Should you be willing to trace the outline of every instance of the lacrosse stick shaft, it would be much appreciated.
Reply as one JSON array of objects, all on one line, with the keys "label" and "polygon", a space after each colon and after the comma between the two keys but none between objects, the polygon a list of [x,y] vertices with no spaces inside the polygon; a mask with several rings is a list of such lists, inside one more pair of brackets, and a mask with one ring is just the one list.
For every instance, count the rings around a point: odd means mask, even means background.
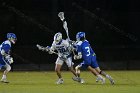
[{"label": "lacrosse stick shaft", "polygon": [[[46,47],[40,46],[42,45],[37,44],[36,47],[40,50],[45,50]],[[51,51],[52,53],[58,55],[58,53],[53,51]]]},{"label": "lacrosse stick shaft", "polygon": [[[63,23],[63,28],[65,29],[68,40],[69,42],[70,40],[69,33],[67,25],[67,23],[64,16],[64,12],[60,12],[58,15],[59,18],[60,16],[60,19]],[[75,53],[73,49],[72,51],[75,56]]]}]

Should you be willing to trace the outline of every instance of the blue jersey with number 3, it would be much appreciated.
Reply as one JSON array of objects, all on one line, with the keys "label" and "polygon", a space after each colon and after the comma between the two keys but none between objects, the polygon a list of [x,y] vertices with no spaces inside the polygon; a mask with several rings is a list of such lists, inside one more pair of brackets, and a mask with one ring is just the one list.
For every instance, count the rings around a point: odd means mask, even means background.
[{"label": "blue jersey with number 3", "polygon": [[77,52],[81,52],[82,53],[82,57],[84,61],[88,64],[92,63],[91,62],[91,59],[95,53],[94,52],[89,43],[86,39],[85,41],[82,42],[81,40],[77,45]]}]

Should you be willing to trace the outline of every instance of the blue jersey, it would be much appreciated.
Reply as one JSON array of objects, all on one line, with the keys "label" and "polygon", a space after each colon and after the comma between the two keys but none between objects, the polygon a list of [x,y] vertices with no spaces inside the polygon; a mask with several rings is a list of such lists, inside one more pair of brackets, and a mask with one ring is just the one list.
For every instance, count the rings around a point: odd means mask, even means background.
[{"label": "blue jersey", "polygon": [[4,41],[0,46],[0,63],[1,65],[5,65],[5,61],[6,62],[3,55],[1,53],[2,50],[4,50],[6,54],[10,55],[8,54],[10,54],[11,46],[11,42],[8,40]]},{"label": "blue jersey", "polygon": [[85,63],[90,64],[91,64],[91,60],[94,55],[95,57],[95,54],[88,41],[86,40],[82,41],[79,41],[77,45],[77,50],[78,54],[80,52],[82,55],[82,57],[85,62]]},{"label": "blue jersey", "polygon": [[3,50],[4,50],[6,54],[9,54],[10,52],[11,46],[11,42],[8,40],[4,41],[0,46],[0,51]]}]

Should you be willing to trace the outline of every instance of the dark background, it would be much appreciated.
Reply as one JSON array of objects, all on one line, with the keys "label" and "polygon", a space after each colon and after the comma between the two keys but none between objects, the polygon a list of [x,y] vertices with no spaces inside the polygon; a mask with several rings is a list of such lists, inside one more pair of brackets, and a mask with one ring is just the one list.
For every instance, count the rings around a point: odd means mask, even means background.
[{"label": "dark background", "polygon": [[[97,55],[97,58],[102,69],[116,70],[119,69],[119,70],[140,69],[140,56],[139,51],[140,53],[140,28],[139,24],[140,18],[140,13],[139,0],[0,0],[0,42],[6,39],[6,32],[14,32],[17,36],[18,39],[16,45],[12,49],[12,54],[16,62],[13,65],[13,70],[50,70],[54,69],[54,64],[57,57],[56,55],[50,55],[47,53],[40,51],[36,48],[36,43],[45,46],[50,45],[53,41],[53,35],[57,32],[62,32],[64,38],[67,38],[61,22],[57,15],[60,11],[64,11],[66,19],[68,23],[69,33],[71,40],[75,40],[76,33],[80,31],[84,31],[88,40],[89,40]],[[81,61],[74,61],[76,65]],[[64,70],[66,66],[65,64]]]}]

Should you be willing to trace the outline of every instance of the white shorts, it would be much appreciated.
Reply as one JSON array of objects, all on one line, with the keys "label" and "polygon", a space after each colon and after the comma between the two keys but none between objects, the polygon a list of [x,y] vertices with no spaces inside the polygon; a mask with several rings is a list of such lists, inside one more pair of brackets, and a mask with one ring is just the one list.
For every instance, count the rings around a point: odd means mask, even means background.
[{"label": "white shorts", "polygon": [[65,61],[68,67],[71,67],[75,64],[72,62],[72,58],[70,57],[64,60],[58,57],[56,61],[56,64],[63,65],[63,64]]}]

